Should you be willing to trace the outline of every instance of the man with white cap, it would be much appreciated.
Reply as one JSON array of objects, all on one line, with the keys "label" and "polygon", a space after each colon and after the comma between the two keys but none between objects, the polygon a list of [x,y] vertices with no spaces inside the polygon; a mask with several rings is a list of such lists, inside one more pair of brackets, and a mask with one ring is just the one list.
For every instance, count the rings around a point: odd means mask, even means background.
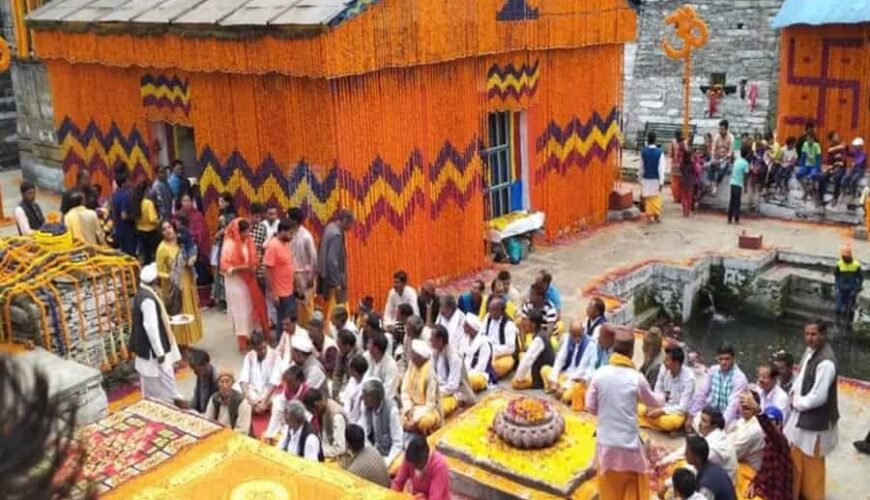
[{"label": "man with white cap", "polygon": [[442,418],[438,394],[438,385],[431,367],[430,360],[432,353],[429,343],[421,339],[417,339],[411,342],[411,363],[409,364],[402,382],[401,393],[403,424],[405,431],[428,435],[440,426]]},{"label": "man with white cap", "polygon": [[293,363],[301,367],[305,376],[306,383],[310,389],[321,391],[327,391],[327,377],[323,367],[314,352],[315,350],[313,342],[307,337],[295,334],[291,340],[291,355]]},{"label": "man with white cap", "polygon": [[130,346],[135,356],[134,366],[140,377],[140,385],[143,398],[151,398],[167,402],[171,402],[182,398],[175,385],[174,363],[181,359],[180,353],[169,323],[169,316],[159,295],[152,286],[158,279],[157,265],[153,263],[143,267],[140,273],[140,285],[134,299]]},{"label": "man with white cap", "polygon": [[466,346],[463,355],[469,381],[474,392],[481,392],[496,382],[492,366],[493,352],[489,337],[481,333],[483,325],[478,316],[471,314],[466,314],[464,322],[464,330],[467,337]]}]

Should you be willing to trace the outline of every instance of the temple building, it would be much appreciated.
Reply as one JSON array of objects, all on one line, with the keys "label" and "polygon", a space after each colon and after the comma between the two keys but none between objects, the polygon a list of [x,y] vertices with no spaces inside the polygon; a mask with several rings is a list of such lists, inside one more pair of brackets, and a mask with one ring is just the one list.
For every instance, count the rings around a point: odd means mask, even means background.
[{"label": "temple building", "polygon": [[463,274],[485,265],[484,222],[521,210],[545,213],[548,237],[604,222],[617,170],[621,117],[623,45],[636,38],[636,14],[626,0],[477,0],[245,0],[237,2],[210,0],[54,0],[27,16],[37,56],[47,69],[64,178],[69,185],[79,169],[88,169],[107,193],[116,167],[126,165],[138,176],[154,176],[155,167],[180,159],[191,177],[198,177],[209,221],[215,222],[219,194],[229,191],[242,211],[253,201],[304,207],[316,234],[340,207],[354,211],[358,222],[349,243],[351,291],[381,289],[396,269],[403,268],[415,279]]},{"label": "temple building", "polygon": [[771,24],[781,32],[782,42],[780,65],[780,81],[778,129],[781,137],[801,135],[808,121],[814,122],[819,139],[826,144],[828,131],[837,131],[842,139],[850,143],[854,137],[870,138],[870,31],[870,2],[843,2],[836,0],[787,0]]}]

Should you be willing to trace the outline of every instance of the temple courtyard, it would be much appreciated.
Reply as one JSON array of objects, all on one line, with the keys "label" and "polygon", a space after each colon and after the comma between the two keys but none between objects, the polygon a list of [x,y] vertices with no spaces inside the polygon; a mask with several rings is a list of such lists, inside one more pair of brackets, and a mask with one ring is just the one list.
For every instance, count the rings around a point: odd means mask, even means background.
[{"label": "temple courtyard", "polygon": [[[836,256],[843,244],[850,243],[857,258],[863,262],[870,262],[870,243],[852,239],[851,229],[749,217],[739,226],[727,226],[721,214],[701,213],[689,218],[681,217],[678,205],[667,201],[662,224],[647,225],[640,220],[610,224],[548,244],[537,245],[527,260],[516,266],[498,264],[473,275],[459,277],[440,286],[456,293],[466,289],[474,278],[492,279],[500,268],[510,269],[517,288],[524,290],[530,285],[536,272],[541,269],[550,269],[562,294],[565,324],[585,310],[588,290],[605,276],[617,275],[623,270],[635,268],[640,263],[657,262],[685,262],[693,258],[713,253],[748,258],[759,251],[738,249],[738,236],[742,231],[763,235],[764,249],[778,249],[822,256]],[[828,498],[845,500],[870,498],[870,491],[865,482],[855,479],[868,470],[870,458],[855,451],[850,443],[864,437],[869,429],[870,385],[867,380],[841,384],[839,446],[827,461],[827,480]],[[226,314],[216,310],[204,311],[205,337],[196,347],[208,350],[216,367],[240,371],[241,363]],[[17,171],[0,173],[5,209],[10,213],[16,199]],[[679,446],[681,438],[651,433],[651,439],[657,445],[669,450]],[[180,373],[178,383],[182,394],[192,394],[195,378],[188,369]],[[46,210],[56,209],[58,196],[44,193],[39,199]],[[494,480],[490,486],[507,490],[517,485]],[[755,367],[749,362],[741,367],[753,381]],[[14,226],[0,227],[0,235],[14,234]],[[372,294],[385,294],[389,284],[385,282],[381,290],[371,290]],[[464,475],[474,476],[473,468],[463,467]],[[795,324],[794,335],[800,338],[801,328]],[[741,351],[747,348],[737,343],[739,365]],[[500,390],[509,391],[509,383],[503,382]],[[457,422],[455,415],[448,426]],[[491,400],[495,395],[480,397]],[[711,363],[709,352],[705,363]],[[412,276],[412,284],[419,285]],[[639,344],[635,355],[640,355]]]}]

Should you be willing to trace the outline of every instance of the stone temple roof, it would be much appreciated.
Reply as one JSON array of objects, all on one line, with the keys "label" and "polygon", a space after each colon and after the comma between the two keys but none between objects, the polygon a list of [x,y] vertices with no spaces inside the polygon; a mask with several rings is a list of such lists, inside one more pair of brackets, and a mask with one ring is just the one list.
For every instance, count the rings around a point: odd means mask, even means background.
[{"label": "stone temple roof", "polygon": [[360,12],[379,0],[55,0],[32,12],[27,18],[29,25],[55,25],[59,27],[130,24],[144,27],[177,26],[206,27],[248,27],[289,26],[318,28],[337,23]]}]

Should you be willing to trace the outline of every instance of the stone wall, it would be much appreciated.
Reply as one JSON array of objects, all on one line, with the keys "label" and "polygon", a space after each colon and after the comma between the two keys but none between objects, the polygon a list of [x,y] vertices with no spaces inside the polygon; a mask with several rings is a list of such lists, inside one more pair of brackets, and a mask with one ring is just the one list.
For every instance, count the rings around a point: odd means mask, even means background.
[{"label": "stone wall", "polygon": [[[720,119],[727,118],[736,132],[765,132],[775,122],[776,90],[778,76],[779,36],[768,24],[782,4],[782,0],[706,0],[691,3],[708,25],[710,34],[708,44],[694,54],[690,102],[692,122],[700,133],[715,130]],[[683,101],[683,64],[666,57],[661,46],[665,31],[664,17],[686,2],[679,0],[646,0],[639,18],[639,36],[637,46],[626,48],[626,75],[624,104],[626,141],[632,146],[647,122],[682,123]],[[699,87],[710,84],[712,73],[726,73],[726,86],[736,85],[737,92],[720,99],[718,113],[712,117],[705,117],[709,102]],[[749,89],[754,84],[758,86],[757,109],[750,112]],[[740,96],[740,80],[746,80],[746,99]]]},{"label": "stone wall", "polygon": [[14,61],[12,73],[18,110],[18,139],[23,177],[33,181],[42,188],[58,191],[63,190],[63,177],[60,160],[60,149],[57,143],[53,117],[53,105],[47,72],[44,66],[36,61]]},{"label": "stone wall", "polygon": [[[0,74],[0,169],[15,168],[19,166],[16,119],[16,103],[13,90],[13,83],[11,72],[7,70]],[[10,2],[0,2],[0,19],[2,19],[2,36],[7,42],[14,41],[14,35],[12,28],[11,6]]]}]

